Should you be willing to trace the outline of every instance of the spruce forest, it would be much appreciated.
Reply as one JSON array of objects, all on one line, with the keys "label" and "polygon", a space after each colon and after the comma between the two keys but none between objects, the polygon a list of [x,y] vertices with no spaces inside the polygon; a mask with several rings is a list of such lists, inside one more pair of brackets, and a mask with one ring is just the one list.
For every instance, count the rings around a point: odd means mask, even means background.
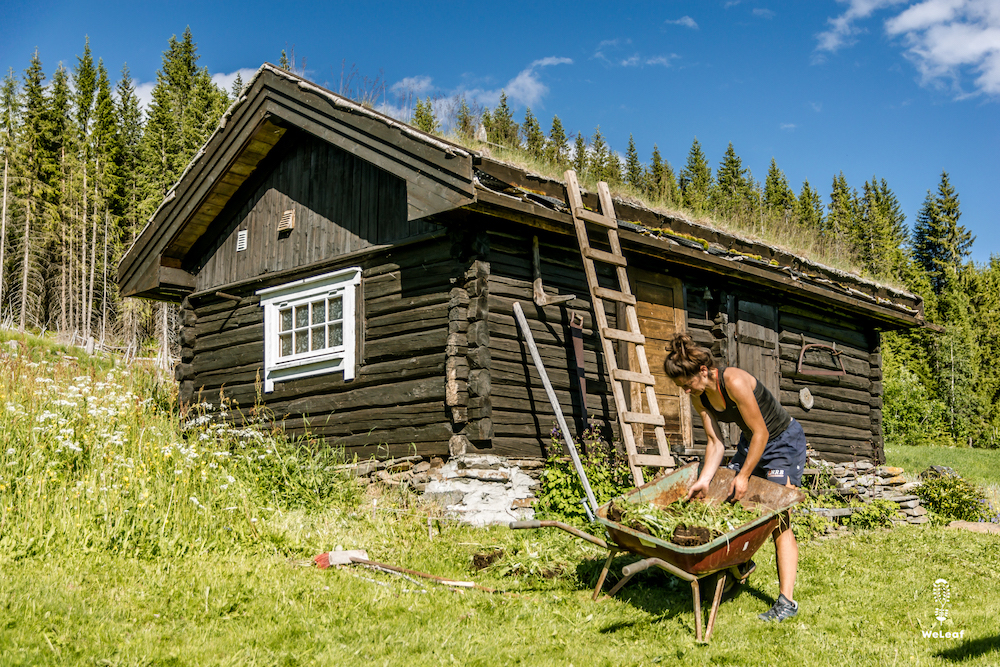
[{"label": "spruce forest", "polygon": [[[631,137],[623,157],[596,128],[591,135],[568,131],[556,115],[547,134],[529,107],[518,122],[504,95],[493,109],[462,99],[414,99],[410,94],[401,106],[413,109],[407,120],[418,127],[555,177],[572,166],[585,185],[606,180],[617,195],[758,238],[797,253],[921,295],[927,319],[939,329],[883,334],[886,443],[1000,448],[1000,256],[983,265],[968,260],[975,238],[961,223],[960,193],[943,166],[939,182],[930,184],[916,220],[907,221],[889,183],[876,175],[859,186],[849,184],[841,171],[830,179],[828,189],[804,180],[796,193],[773,157],[762,182],[744,166],[731,142],[714,169],[696,138],[678,171],[654,144],[645,161]],[[148,106],[143,109],[126,65],[114,76],[86,41],[75,63],[44,71],[41,53],[34,53],[23,72],[7,71],[0,90],[0,153],[2,157],[2,221],[0,225],[0,320],[5,328],[55,333],[62,341],[120,352],[126,356],[157,356],[164,369],[172,364],[175,307],[119,297],[116,280],[118,262],[243,87],[239,78],[229,92],[215,85],[207,68],[200,67],[191,30],[169,40]],[[386,91],[381,81],[349,77],[339,92],[377,108]],[[294,69],[293,63],[282,52],[281,66]]]}]

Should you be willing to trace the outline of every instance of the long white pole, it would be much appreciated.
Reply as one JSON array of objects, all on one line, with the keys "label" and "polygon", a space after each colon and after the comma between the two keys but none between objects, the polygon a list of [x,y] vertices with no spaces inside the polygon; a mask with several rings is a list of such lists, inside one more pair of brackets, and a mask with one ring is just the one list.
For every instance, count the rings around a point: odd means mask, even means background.
[{"label": "long white pole", "polygon": [[598,506],[594,495],[572,439],[571,432],[566,422],[556,396],[541,360],[534,340],[523,312],[519,303],[515,302],[513,306],[516,319],[525,337],[531,356],[540,376],[547,395],[553,408],[562,437],[570,452],[573,463],[584,488],[586,495],[594,516],[596,517]]}]

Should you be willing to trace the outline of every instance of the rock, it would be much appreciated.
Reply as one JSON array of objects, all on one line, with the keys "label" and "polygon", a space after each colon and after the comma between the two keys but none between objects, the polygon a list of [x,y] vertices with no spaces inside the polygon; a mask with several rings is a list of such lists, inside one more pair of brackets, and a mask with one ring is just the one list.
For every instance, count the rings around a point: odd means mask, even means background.
[{"label": "rock", "polygon": [[918,524],[916,525],[923,524],[929,522],[929,517],[925,515],[920,516],[908,517],[908,523],[911,524]]},{"label": "rock", "polygon": [[901,475],[897,475],[886,479],[882,482],[886,485],[893,486],[900,486],[906,484],[907,482],[906,478]]},{"label": "rock", "polygon": [[953,521],[947,525],[951,528],[969,530],[969,531],[989,534],[1000,534],[1000,524],[996,524],[988,522]]},{"label": "rock", "polygon": [[461,503],[465,494],[461,491],[455,490],[453,491],[426,492],[423,497],[425,501],[438,504],[445,507]]},{"label": "rock", "polygon": [[871,470],[876,467],[872,463],[865,461],[858,461],[855,465],[855,469],[859,471],[866,471]]},{"label": "rock", "polygon": [[910,509],[915,508],[920,506],[920,499],[913,499],[915,500],[894,501],[898,503],[901,509]]},{"label": "rock", "polygon": [[873,486],[878,483],[878,478],[873,475],[859,475],[856,481],[857,485],[862,486]]},{"label": "rock", "polygon": [[915,506],[917,507],[903,509],[902,512],[909,517],[923,516],[927,514],[926,508],[919,506]]},{"label": "rock", "polygon": [[833,472],[834,477],[844,477],[847,472],[847,468],[838,465],[834,467]]},{"label": "rock", "polygon": [[921,486],[921,482],[917,481],[912,482],[908,482],[897,488],[898,491],[905,493],[917,488]]},{"label": "rock", "polygon": [[927,479],[932,479],[944,476],[951,476],[960,477],[952,468],[944,466],[932,466],[921,472],[918,478],[922,480]]},{"label": "rock", "polygon": [[889,498],[895,502],[899,503],[916,500],[919,501],[920,497],[912,494],[906,495],[901,495],[897,494]]},{"label": "rock", "polygon": [[440,457],[432,457],[430,461],[431,468],[436,469],[441,468],[444,464],[444,460]]},{"label": "rock", "polygon": [[852,488],[856,485],[856,481],[853,479],[845,477],[840,477],[836,478],[833,478],[838,488],[849,489],[847,488]]},{"label": "rock", "polygon": [[882,477],[893,477],[903,475],[905,471],[903,468],[890,466],[879,466],[876,470],[876,474]]},{"label": "rock", "polygon": [[508,465],[517,467],[524,471],[528,471],[538,469],[543,469],[545,466],[545,461],[541,459],[512,459],[507,462]]},{"label": "rock", "polygon": [[431,463],[424,461],[419,463],[412,467],[412,472],[415,474],[423,473],[431,469]]},{"label": "rock", "polygon": [[463,478],[472,479],[489,482],[499,482],[506,483],[510,478],[510,474],[502,470],[484,469],[475,468],[471,469],[461,470],[457,472],[456,477]]}]

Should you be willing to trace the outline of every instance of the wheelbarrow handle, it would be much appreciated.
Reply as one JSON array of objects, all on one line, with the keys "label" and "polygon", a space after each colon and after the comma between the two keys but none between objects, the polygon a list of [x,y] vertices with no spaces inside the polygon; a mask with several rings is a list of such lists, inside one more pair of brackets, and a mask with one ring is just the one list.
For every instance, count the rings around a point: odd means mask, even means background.
[{"label": "wheelbarrow handle", "polygon": [[573,526],[562,522],[549,520],[526,520],[512,522],[508,524],[510,529],[531,529],[552,527],[559,528],[573,535],[605,549],[611,548],[606,541],[580,530]]}]

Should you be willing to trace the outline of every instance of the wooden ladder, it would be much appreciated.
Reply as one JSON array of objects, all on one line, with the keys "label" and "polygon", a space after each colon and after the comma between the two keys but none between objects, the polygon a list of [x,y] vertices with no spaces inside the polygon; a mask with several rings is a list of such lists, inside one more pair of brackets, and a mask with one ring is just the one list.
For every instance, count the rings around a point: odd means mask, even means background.
[{"label": "wooden ladder", "polygon": [[[636,298],[631,292],[626,260],[620,248],[617,220],[609,187],[604,181],[598,183],[601,214],[585,209],[575,170],[566,170],[565,175],[566,189],[593,305],[596,327],[600,336],[605,363],[609,372],[616,409],[634,483],[638,486],[644,484],[641,466],[673,468],[675,464],[671,455],[664,430],[665,419],[660,413],[655,390],[655,378],[650,372],[645,350],[645,337],[640,331],[636,308]],[[653,425],[659,454],[639,454],[636,446],[635,425]],[[638,371],[619,369],[614,346],[615,340],[634,346],[634,357],[638,363]],[[605,299],[623,305],[626,328],[612,328],[608,326],[604,303]],[[615,290],[599,286],[595,261],[615,267],[619,289]],[[606,231],[611,253],[596,249],[591,246],[587,223]],[[631,411],[626,402],[625,382],[637,384],[640,390],[631,394],[640,397],[645,392],[646,401],[633,401]],[[641,403],[645,403],[646,411],[642,411]]]}]

